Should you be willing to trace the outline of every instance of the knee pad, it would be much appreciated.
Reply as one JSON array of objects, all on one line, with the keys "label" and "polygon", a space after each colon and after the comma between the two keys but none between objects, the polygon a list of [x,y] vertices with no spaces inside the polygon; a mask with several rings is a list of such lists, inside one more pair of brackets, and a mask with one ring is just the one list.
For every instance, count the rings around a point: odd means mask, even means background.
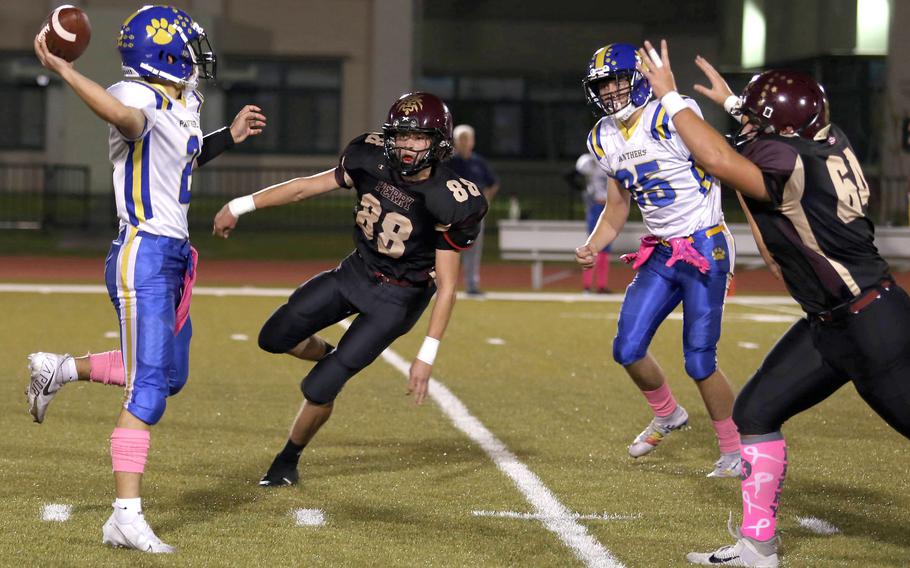
[{"label": "knee pad", "polygon": [[713,374],[717,368],[716,348],[707,350],[686,352],[684,355],[685,361],[685,370],[690,377],[695,380],[704,380]]},{"label": "knee pad", "polygon": [[137,418],[147,424],[152,425],[156,424],[160,420],[164,413],[166,406],[166,396],[162,389],[147,389],[133,390],[130,402],[126,405],[126,409]]},{"label": "knee pad", "polygon": [[301,382],[301,390],[308,401],[318,405],[324,405],[333,402],[345,384],[359,369],[353,369],[343,364],[333,352],[321,359]]},{"label": "knee pad", "polygon": [[619,335],[614,339],[613,346],[613,357],[615,361],[621,365],[626,366],[643,358],[647,351],[646,346],[622,340]]},{"label": "knee pad", "polygon": [[292,346],[285,348],[271,332],[267,322],[261,330],[258,339],[258,347],[264,351],[275,354],[279,354],[286,353]]}]

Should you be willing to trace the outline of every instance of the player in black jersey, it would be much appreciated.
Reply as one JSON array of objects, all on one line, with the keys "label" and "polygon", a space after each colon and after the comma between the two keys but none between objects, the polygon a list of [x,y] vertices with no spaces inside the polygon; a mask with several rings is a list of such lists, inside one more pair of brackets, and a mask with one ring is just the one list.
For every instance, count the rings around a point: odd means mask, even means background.
[{"label": "player in black jersey", "polygon": [[690,553],[686,559],[696,564],[778,567],[776,520],[788,459],[781,426],[791,417],[819,403],[850,381],[867,404],[898,432],[910,438],[910,296],[894,282],[874,243],[874,226],[865,213],[870,192],[857,159],[844,133],[830,122],[827,96],[815,79],[795,71],[769,70],[753,78],[740,97],[734,96],[718,72],[701,56],[695,61],[711,81],[710,89],[697,85],[696,89],[738,117],[743,125],[735,139],[736,149],[687,107],[676,92],[665,40],[659,56],[648,41],[641,51],[643,72],[699,164],[742,194],[759,247],[766,247],[773,268],[778,268],[790,292],[806,313],[778,342],[736,399],[733,417],[741,434],[743,522],[735,544],[707,553]]},{"label": "player in black jersey", "polygon": [[[417,92],[404,95],[392,105],[381,133],[368,133],[354,139],[344,151],[336,168],[316,175],[291,180],[228,202],[215,217],[214,234],[227,238],[241,215],[255,209],[282,205],[342,188],[356,191],[354,238],[356,249],[334,269],[316,276],[299,287],[267,320],[259,335],[259,346],[270,353],[286,353],[304,360],[318,361],[300,385],[305,399],[292,426],[285,448],[278,454],[259,485],[266,486],[294,485],[298,479],[297,465],[302,450],[331,415],[335,399],[347,380],[371,363],[391,342],[411,329],[436,293],[426,338],[410,369],[409,386],[418,405],[424,400],[435,355],[453,309],[459,269],[459,251],[471,246],[479,231],[479,224],[487,210],[487,203],[477,186],[448,169],[443,163],[452,153],[452,116],[443,101],[429,93]],[[354,314],[358,314],[335,348],[315,333]]]}]

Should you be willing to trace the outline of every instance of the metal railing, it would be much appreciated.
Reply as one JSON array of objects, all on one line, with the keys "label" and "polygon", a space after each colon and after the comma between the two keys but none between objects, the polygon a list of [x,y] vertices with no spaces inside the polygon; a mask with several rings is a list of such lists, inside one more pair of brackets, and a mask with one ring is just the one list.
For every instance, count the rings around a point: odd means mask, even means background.
[{"label": "metal railing", "polygon": [[[112,230],[117,225],[113,191],[90,191],[89,169],[84,166],[0,163],[0,229],[72,229],[88,231]],[[495,232],[496,222],[510,217],[510,198],[514,195],[521,207],[521,220],[583,220],[585,211],[580,192],[570,188],[562,176],[567,167],[553,166],[498,165],[502,189],[491,206],[486,225],[488,233]],[[191,231],[210,231],[213,217],[224,203],[233,198],[295,177],[312,174],[317,171],[297,168],[224,167],[209,166],[194,171],[189,222]],[[350,231],[356,201],[352,192],[341,190],[300,203],[262,211],[244,218],[244,226],[261,231]],[[876,223],[885,226],[904,226],[908,224],[908,179],[868,176],[872,192],[868,213]],[[734,193],[724,189],[723,204],[727,222],[740,222],[744,220]],[[631,207],[630,221],[640,220],[637,208]]]},{"label": "metal railing", "polygon": [[89,167],[83,166],[48,164],[22,164],[0,163],[0,229],[41,229],[53,227],[76,227],[86,229],[91,225],[94,205],[89,193]]}]

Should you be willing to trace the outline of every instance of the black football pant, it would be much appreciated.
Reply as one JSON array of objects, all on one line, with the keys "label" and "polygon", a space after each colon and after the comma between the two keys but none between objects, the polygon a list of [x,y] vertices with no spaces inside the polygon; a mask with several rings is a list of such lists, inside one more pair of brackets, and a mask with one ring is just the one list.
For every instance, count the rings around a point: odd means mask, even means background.
[{"label": "black football pant", "polygon": [[[834,322],[802,319],[795,323],[777,343],[735,400],[733,416],[741,435],[760,435],[778,431],[786,420],[824,400],[846,383],[852,381],[859,394],[891,427],[910,439],[910,298],[904,290],[895,284],[877,300],[859,313]],[[848,429],[852,426],[833,416],[827,419],[837,427]]]},{"label": "black football pant", "polygon": [[435,284],[424,287],[404,287],[378,281],[369,271],[356,251],[343,260],[338,267],[315,276],[299,287],[289,298],[287,302],[276,310],[265,323],[259,335],[259,348],[272,353],[285,353],[315,333],[354,314],[359,314],[342,337],[335,349],[316,364],[302,381],[301,388],[306,399],[316,404],[327,404],[334,400],[348,379],[374,361],[395,339],[408,332],[418,320],[435,292]]}]

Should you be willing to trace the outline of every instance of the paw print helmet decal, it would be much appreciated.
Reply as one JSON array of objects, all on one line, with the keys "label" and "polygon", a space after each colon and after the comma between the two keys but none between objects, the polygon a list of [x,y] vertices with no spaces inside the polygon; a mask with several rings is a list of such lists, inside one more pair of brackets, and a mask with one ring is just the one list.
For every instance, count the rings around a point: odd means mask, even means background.
[{"label": "paw print helmet decal", "polygon": [[185,12],[174,7],[156,5],[142,7],[125,21],[121,27],[117,42],[125,77],[157,77],[195,89],[199,78],[214,79],[216,72],[216,57],[203,29]]}]

